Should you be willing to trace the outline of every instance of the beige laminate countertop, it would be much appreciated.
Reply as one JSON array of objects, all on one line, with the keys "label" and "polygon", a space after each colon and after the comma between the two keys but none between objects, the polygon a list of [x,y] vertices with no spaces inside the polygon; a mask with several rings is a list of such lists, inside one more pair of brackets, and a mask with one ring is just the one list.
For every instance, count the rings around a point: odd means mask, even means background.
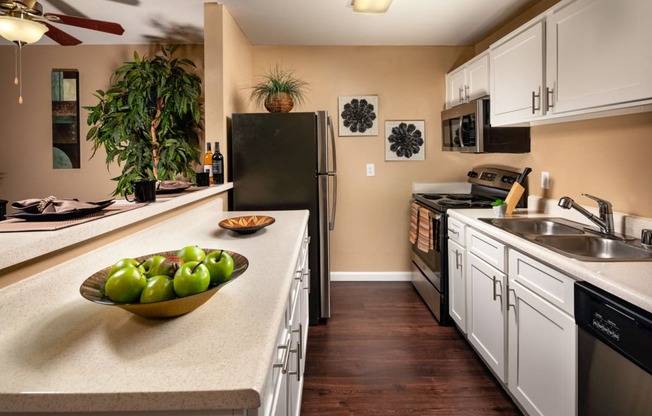
[{"label": "beige laminate countertop", "polygon": [[[0,290],[0,412],[62,412],[169,411],[183,412],[255,408],[260,406],[262,391],[276,351],[276,338],[283,321],[285,307],[308,216],[308,211],[283,211],[265,212],[277,219],[274,224],[254,234],[242,236],[218,227],[220,219],[247,214],[220,211],[220,201],[210,200],[198,207],[40,273]],[[166,320],[152,320],[141,318],[119,308],[94,304],[80,296],[79,286],[87,276],[121,258],[171,250],[194,244],[209,248],[224,248],[245,255],[250,262],[248,270],[234,282],[226,286],[206,303],[188,315]]]},{"label": "beige laminate countertop", "polygon": [[[586,281],[652,313],[652,262],[584,262],[557,253],[479,220],[479,218],[490,218],[494,217],[492,209],[464,209],[446,211],[451,217],[459,219],[486,234],[578,280]],[[531,216],[542,217],[559,216],[548,214],[525,214],[514,215],[517,217],[527,217]]]},{"label": "beige laminate countertop", "polygon": [[[172,198],[167,198],[163,195],[157,195],[157,201],[141,208],[124,212],[104,218],[53,231],[22,232],[0,233],[0,271],[26,261],[69,247],[112,232],[123,227],[132,225],[144,220],[173,210],[203,199],[212,197],[225,192],[233,187],[232,182],[221,185],[213,186]],[[116,204],[129,204],[123,199],[116,196]]]}]

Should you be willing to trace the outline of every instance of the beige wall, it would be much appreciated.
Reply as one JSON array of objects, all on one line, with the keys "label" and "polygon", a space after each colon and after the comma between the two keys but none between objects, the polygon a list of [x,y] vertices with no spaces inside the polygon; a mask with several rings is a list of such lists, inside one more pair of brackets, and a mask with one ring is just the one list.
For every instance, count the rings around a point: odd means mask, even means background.
[{"label": "beige wall", "polygon": [[[102,46],[83,46],[70,47],[29,45],[23,48],[23,86],[24,104],[18,105],[18,88],[13,85],[14,63],[14,48],[10,46],[0,46],[0,143],[0,172],[7,174],[0,184],[0,198],[12,201],[28,198],[52,195],[59,197],[73,197],[89,201],[107,199],[115,188],[115,183],[109,179],[119,174],[120,169],[115,164],[108,172],[105,163],[105,154],[103,150],[90,160],[93,145],[85,140],[89,127],[86,122],[88,111],[81,109],[80,129],[81,151],[81,169],[52,169],[51,88],[50,73],[54,68],[79,69],[80,79],[80,106],[93,106],[99,101],[92,94],[99,89],[107,89],[112,72],[125,61],[133,60],[133,52],[151,55],[158,51],[158,47],[147,45]],[[188,45],[179,48],[177,55],[192,58],[198,67],[197,73],[203,75],[203,47]]]}]

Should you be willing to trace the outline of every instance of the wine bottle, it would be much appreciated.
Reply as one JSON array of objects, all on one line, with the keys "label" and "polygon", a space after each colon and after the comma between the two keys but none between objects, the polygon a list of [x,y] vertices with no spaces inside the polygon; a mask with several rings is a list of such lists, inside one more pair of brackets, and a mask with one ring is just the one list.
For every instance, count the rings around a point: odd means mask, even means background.
[{"label": "wine bottle", "polygon": [[220,151],[219,142],[215,142],[215,152],[212,157],[212,169],[213,183],[218,185],[224,183],[224,160],[223,156]]},{"label": "wine bottle", "polygon": [[212,162],[213,154],[211,150],[211,143],[207,141],[207,152],[205,153],[204,160],[204,172],[207,172],[209,175],[209,183],[212,183],[213,181],[212,166]]}]

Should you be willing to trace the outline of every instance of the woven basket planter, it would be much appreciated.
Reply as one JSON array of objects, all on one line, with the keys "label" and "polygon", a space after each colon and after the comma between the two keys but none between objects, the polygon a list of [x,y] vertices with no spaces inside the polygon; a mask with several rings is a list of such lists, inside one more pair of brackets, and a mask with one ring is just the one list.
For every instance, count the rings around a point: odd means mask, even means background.
[{"label": "woven basket planter", "polygon": [[291,111],[294,105],[292,98],[288,93],[279,93],[270,96],[266,99],[264,105],[267,110],[272,113],[286,113]]}]

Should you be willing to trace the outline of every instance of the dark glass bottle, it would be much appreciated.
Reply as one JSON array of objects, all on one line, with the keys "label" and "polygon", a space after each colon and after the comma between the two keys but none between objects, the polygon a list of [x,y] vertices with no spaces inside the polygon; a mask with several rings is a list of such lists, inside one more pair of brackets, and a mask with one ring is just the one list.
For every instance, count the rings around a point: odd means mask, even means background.
[{"label": "dark glass bottle", "polygon": [[212,166],[213,180],[213,184],[218,185],[224,183],[224,160],[223,156],[220,151],[219,142],[215,142],[214,151],[212,158]]}]

